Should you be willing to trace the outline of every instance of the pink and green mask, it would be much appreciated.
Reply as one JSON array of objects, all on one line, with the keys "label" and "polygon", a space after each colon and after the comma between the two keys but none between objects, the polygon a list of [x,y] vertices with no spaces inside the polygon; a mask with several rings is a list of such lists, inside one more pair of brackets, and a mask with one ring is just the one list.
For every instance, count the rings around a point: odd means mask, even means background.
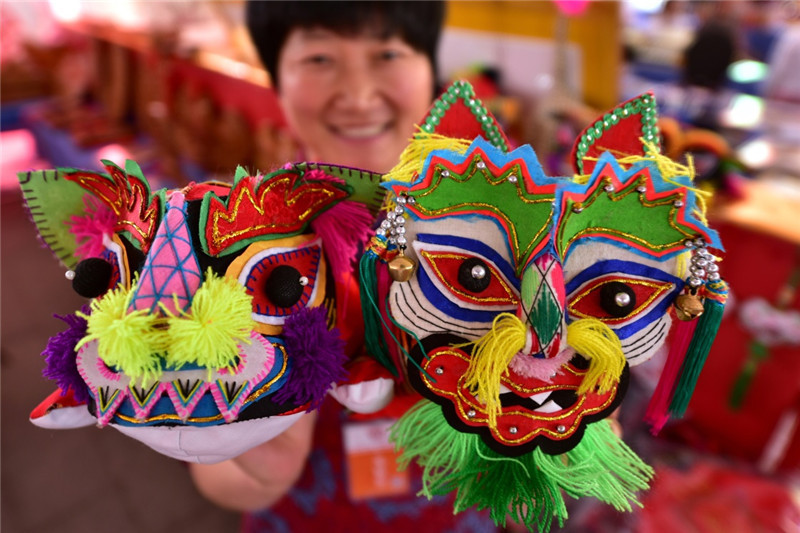
[{"label": "pink and green mask", "polygon": [[[567,517],[561,494],[597,497],[620,509],[629,509],[637,490],[645,488],[653,472],[611,431],[607,419],[624,398],[630,366],[646,362],[664,345],[678,322],[696,327],[705,302],[709,308],[725,299],[713,251],[722,251],[718,236],[705,222],[702,203],[691,183],[691,172],[658,154],[654,98],[647,94],[620,106],[583,133],[576,146],[576,176],[547,177],[529,145],[509,151],[505,137],[465,83],[456,83],[438,100],[398,166],[385,177],[389,194],[388,214],[361,263],[369,350],[424,397],[392,430],[405,462],[416,460],[423,468],[426,495],[456,491],[456,509],[488,506],[499,525],[510,512],[516,520],[545,529]],[[651,412],[653,424],[661,426],[670,412],[681,414],[706,352],[683,345],[673,359],[674,375],[663,377],[662,392]],[[708,343],[713,337],[713,325],[702,329]],[[383,328],[387,336],[369,335]]]},{"label": "pink and green mask", "polygon": [[359,321],[340,322],[342,315],[360,316],[354,270],[356,257],[365,242],[379,202],[378,175],[337,167],[309,164],[289,166],[266,175],[250,175],[240,167],[232,185],[214,182],[191,184],[180,190],[152,190],[137,164],[129,161],[124,169],[105,161],[107,174],[71,169],[20,173],[20,180],[29,208],[42,238],[64,263],[76,292],[92,301],[76,314],[62,318],[70,328],[52,339],[44,353],[47,359],[45,375],[57,381],[60,389],[33,414],[32,421],[44,427],[111,426],[169,456],[196,462],[213,462],[232,457],[282,432],[306,411],[318,407],[328,388],[345,376],[344,365],[363,335]]}]

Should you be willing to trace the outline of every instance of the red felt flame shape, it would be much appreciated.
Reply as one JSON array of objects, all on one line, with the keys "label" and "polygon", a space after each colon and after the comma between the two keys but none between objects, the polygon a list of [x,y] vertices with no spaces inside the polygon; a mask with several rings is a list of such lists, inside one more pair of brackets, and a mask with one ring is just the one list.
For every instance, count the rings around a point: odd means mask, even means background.
[{"label": "red felt flame shape", "polygon": [[281,172],[264,178],[251,176],[243,178],[236,183],[225,202],[212,194],[207,197],[207,219],[204,227],[208,254],[217,255],[250,238],[261,236],[279,237],[299,233],[311,220],[328,207],[347,197],[349,193],[334,181],[315,181],[301,180],[297,172]]},{"label": "red felt flame shape", "polygon": [[64,172],[65,179],[76,183],[93,194],[114,212],[118,219],[114,227],[115,232],[127,231],[141,246],[142,251],[146,253],[153,239],[163,208],[161,195],[151,195],[147,181],[138,176],[127,173],[112,163],[106,162],[104,166],[109,175],[88,171],[79,170]]}]

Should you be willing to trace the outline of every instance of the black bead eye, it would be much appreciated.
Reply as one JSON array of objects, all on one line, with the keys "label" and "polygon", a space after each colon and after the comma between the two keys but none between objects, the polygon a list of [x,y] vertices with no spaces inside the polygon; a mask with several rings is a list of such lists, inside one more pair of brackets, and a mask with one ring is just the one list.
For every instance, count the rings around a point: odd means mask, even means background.
[{"label": "black bead eye", "polygon": [[293,267],[286,265],[279,265],[270,272],[265,284],[265,292],[270,301],[276,306],[287,308],[291,307],[297,303],[303,295],[305,287],[308,283],[308,279],[302,275],[298,270]]},{"label": "black bead eye", "polygon": [[604,311],[613,317],[618,318],[624,317],[631,313],[636,307],[636,296],[634,291],[627,285],[623,283],[615,281],[611,281],[600,286],[600,305]]},{"label": "black bead eye", "polygon": [[109,289],[113,273],[113,268],[111,264],[104,259],[96,258],[91,258],[80,261],[74,271],[74,277],[72,280],[72,287],[79,295],[88,298],[95,298],[106,293]]},{"label": "black bead eye", "polygon": [[467,290],[473,293],[479,293],[485,290],[489,285],[491,281],[491,272],[489,267],[480,259],[473,257],[465,260],[460,266],[458,273],[458,283]]}]

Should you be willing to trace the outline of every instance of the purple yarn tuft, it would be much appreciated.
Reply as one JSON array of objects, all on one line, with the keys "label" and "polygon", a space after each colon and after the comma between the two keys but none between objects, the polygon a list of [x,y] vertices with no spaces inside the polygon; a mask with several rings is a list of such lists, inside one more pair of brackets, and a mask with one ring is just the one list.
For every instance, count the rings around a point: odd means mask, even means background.
[{"label": "purple yarn tuft", "polygon": [[[53,315],[68,325],[67,329],[50,338],[48,343],[42,354],[46,361],[46,366],[42,373],[44,377],[56,381],[62,390],[72,389],[76,401],[86,401],[90,399],[87,387],[77,368],[75,346],[87,333],[87,321],[76,314],[62,316],[58,315]],[[84,314],[89,314],[89,306],[83,306],[81,310]]]},{"label": "purple yarn tuft", "polygon": [[345,343],[341,338],[337,328],[328,331],[326,311],[321,307],[303,309],[287,318],[282,331],[287,355],[292,358],[293,367],[289,379],[275,395],[274,400],[281,403],[292,401],[299,403],[312,402],[309,411],[319,407],[332,383],[341,381],[347,374],[344,368],[347,358],[344,352]]}]

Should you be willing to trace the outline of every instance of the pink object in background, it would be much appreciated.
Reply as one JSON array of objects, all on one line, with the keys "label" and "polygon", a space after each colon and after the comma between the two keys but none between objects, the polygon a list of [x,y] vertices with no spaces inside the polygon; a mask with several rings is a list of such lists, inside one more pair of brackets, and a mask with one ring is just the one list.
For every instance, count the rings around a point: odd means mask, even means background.
[{"label": "pink object in background", "polygon": [[36,148],[36,143],[32,134],[28,130],[19,129],[0,132],[0,145],[2,145],[2,157],[0,157],[0,182],[4,191],[19,191],[19,183],[16,172],[39,168],[47,167],[47,164],[38,158]]},{"label": "pink object in background", "polygon": [[585,13],[591,0],[554,0],[554,2],[562,14],[569,16],[579,16]]},{"label": "pink object in background", "polygon": [[129,159],[135,159],[132,153],[125,147],[119,144],[112,144],[106,145],[98,149],[97,154],[97,159],[101,160],[118,161],[125,161]]}]

